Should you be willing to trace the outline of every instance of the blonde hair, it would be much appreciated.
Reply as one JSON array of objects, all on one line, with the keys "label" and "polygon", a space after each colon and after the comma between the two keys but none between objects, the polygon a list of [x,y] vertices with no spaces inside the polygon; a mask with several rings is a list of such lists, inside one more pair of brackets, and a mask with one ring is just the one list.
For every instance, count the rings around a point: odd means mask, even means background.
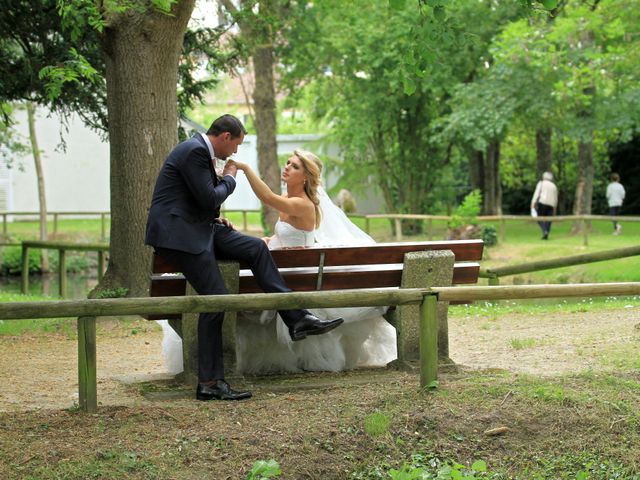
[{"label": "blonde hair", "polygon": [[315,228],[319,227],[321,220],[321,211],[319,206],[320,202],[318,195],[317,190],[321,183],[321,176],[322,162],[317,156],[310,152],[296,149],[293,153],[302,163],[304,169],[305,175],[304,191],[314,205],[316,217],[315,224]]}]

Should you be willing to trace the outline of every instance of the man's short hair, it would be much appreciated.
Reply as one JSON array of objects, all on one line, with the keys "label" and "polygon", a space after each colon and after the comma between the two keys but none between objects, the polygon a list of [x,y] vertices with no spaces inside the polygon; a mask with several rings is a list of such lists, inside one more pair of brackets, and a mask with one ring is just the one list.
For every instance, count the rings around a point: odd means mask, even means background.
[{"label": "man's short hair", "polygon": [[618,173],[611,173],[610,178],[611,181],[614,182],[618,182],[620,181],[620,177]]},{"label": "man's short hair", "polygon": [[237,138],[242,134],[246,134],[247,131],[240,120],[234,116],[229,114],[225,114],[213,121],[207,132],[210,135],[217,136],[225,132],[229,132],[232,138]]}]

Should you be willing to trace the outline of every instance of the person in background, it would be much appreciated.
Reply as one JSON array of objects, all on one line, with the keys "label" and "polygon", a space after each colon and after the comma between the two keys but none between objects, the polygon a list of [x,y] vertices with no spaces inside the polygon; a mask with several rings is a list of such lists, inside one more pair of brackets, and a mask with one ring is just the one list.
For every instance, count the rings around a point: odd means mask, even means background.
[{"label": "person in background", "polygon": [[[619,213],[625,197],[625,189],[620,183],[620,176],[616,173],[611,173],[610,178],[610,182],[607,187],[606,194],[609,207],[609,214],[616,217]],[[613,234],[618,236],[621,232],[621,225],[617,220],[613,220],[613,225],[614,229]]]},{"label": "person in background", "polygon": [[[553,216],[557,205],[557,188],[553,181],[553,174],[550,172],[544,172],[542,176],[542,180],[537,183],[531,202],[531,209],[535,209],[538,216],[546,217]],[[547,240],[549,236],[551,225],[551,221],[545,220],[538,223],[543,233],[542,240]]]}]

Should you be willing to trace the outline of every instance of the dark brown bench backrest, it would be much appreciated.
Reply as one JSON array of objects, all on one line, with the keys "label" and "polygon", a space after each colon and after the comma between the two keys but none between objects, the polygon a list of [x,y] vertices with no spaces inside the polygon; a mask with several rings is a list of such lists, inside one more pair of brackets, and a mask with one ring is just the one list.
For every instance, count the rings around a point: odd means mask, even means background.
[{"label": "dark brown bench backrest", "polygon": [[[337,289],[397,287],[401,285],[403,261],[405,253],[432,250],[450,250],[454,253],[456,261],[454,269],[453,284],[470,284],[478,282],[479,264],[475,262],[481,259],[483,250],[483,240],[467,240],[461,241],[382,243],[369,246],[296,247],[270,251],[288,286],[296,291],[333,290]],[[161,257],[154,255],[150,296],[172,296],[185,294],[186,282],[182,276],[161,276],[165,273],[176,273],[176,268]],[[239,293],[261,292],[248,266],[241,263]],[[156,315],[149,319],[170,318],[180,318],[180,316]]]},{"label": "dark brown bench backrest", "polygon": [[[317,267],[320,263],[321,257],[324,253],[324,266],[341,266],[403,263],[405,253],[412,252],[434,250],[453,250],[456,262],[480,261],[482,257],[484,242],[480,240],[456,240],[451,241],[417,242],[389,243],[380,243],[368,246],[295,247],[271,250],[271,254],[278,268],[305,267]],[[152,274],[176,272],[174,266],[157,255],[154,255]],[[240,268],[245,269],[250,267],[241,263]]]}]

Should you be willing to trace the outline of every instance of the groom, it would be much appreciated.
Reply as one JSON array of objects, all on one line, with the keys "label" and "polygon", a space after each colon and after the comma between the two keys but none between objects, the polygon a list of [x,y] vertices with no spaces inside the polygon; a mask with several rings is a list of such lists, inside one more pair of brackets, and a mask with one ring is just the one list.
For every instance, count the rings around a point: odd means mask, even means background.
[{"label": "groom", "polygon": [[[175,147],[163,164],[156,183],[147,222],[145,244],[153,246],[156,253],[177,266],[199,295],[227,294],[216,260],[242,260],[248,263],[260,287],[267,293],[290,291],[277,269],[265,244],[261,239],[242,234],[234,230],[229,221],[220,217],[220,208],[225,199],[235,190],[237,167],[229,161],[218,176],[215,170],[216,159],[226,160],[242,144],[246,130],[240,121],[232,115],[223,115],[214,121],[206,134],[198,134]],[[200,313],[198,325],[198,384],[196,394],[197,400],[239,400],[251,397],[251,392],[234,391],[224,379],[222,339],[222,324],[224,312]],[[279,312],[288,328],[292,341],[303,340],[306,336],[325,333],[341,324],[343,319],[323,321],[305,310],[284,310]]]}]

